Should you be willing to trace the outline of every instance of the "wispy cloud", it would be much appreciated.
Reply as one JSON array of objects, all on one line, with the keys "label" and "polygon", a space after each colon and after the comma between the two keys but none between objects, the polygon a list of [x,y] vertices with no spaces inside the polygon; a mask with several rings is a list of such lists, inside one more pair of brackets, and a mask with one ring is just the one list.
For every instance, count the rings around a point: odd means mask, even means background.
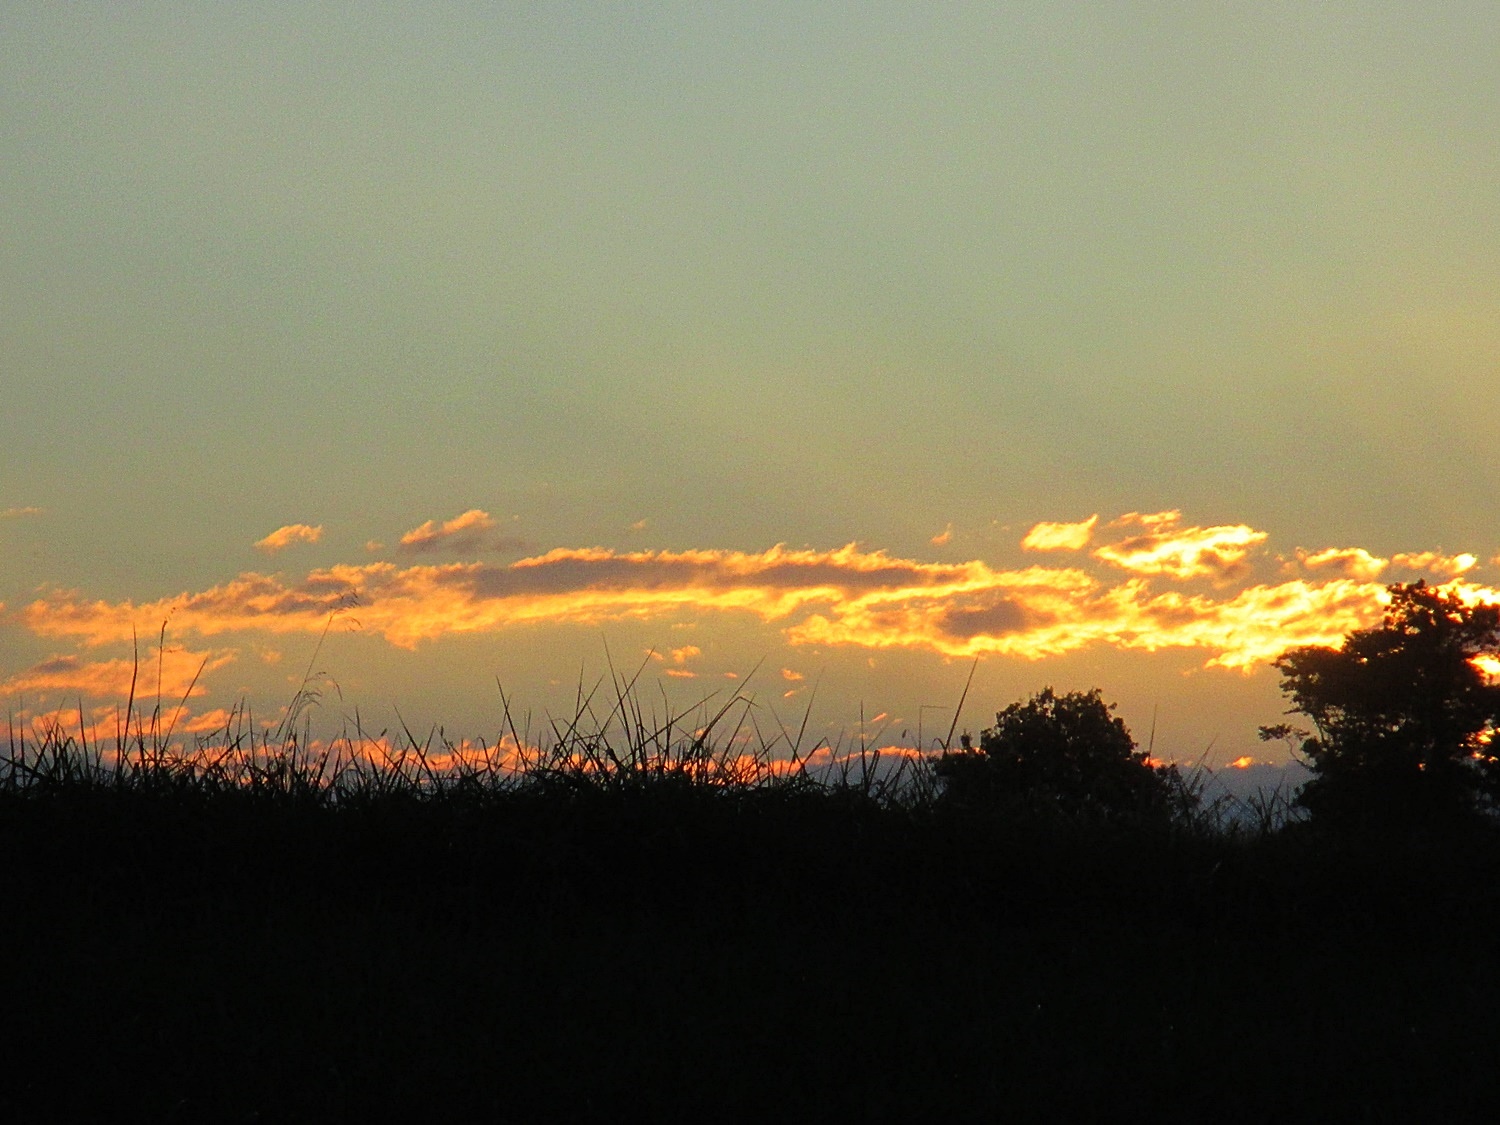
[{"label": "wispy cloud", "polygon": [[291,524],[280,527],[254,544],[256,549],[269,554],[274,554],[295,543],[302,542],[315,543],[322,537],[323,525],[311,526],[304,524]]},{"label": "wispy cloud", "polygon": [[1022,549],[1040,551],[1075,551],[1083,549],[1090,541],[1099,517],[1095,514],[1086,520],[1077,522],[1042,522],[1035,524],[1021,542]]},{"label": "wispy cloud", "polygon": [[125,699],[134,687],[136,698],[143,699],[160,694],[163,700],[177,701],[188,695],[203,695],[206,689],[204,677],[235,660],[234,653],[220,651],[198,652],[168,648],[165,655],[153,650],[138,663],[133,658],[89,661],[72,654],[54,655],[0,683],[0,694],[15,696],[30,694],[45,697],[82,697],[90,699]]},{"label": "wispy cloud", "polygon": [[933,546],[945,546],[952,540],[953,530],[952,522],[948,523],[943,531],[931,537],[929,541]]},{"label": "wispy cloud", "polygon": [[38,516],[44,513],[44,508],[33,506],[26,506],[22,507],[12,507],[0,510],[0,520],[7,519],[15,519]]},{"label": "wispy cloud", "polygon": [[405,533],[400,537],[398,545],[401,550],[414,553],[433,551],[444,546],[457,549],[469,548],[479,545],[483,538],[483,533],[494,528],[494,522],[488,513],[478,509],[471,509],[454,518],[443,522],[429,520]]},{"label": "wispy cloud", "polygon": [[665,669],[664,674],[669,677],[684,679],[694,679],[699,673],[686,667],[689,662],[701,655],[702,649],[695,645],[687,645],[671,650],[666,657],[653,651],[651,655],[658,660],[665,660],[669,658],[672,666]]},{"label": "wispy cloud", "polygon": [[1451,556],[1431,551],[1410,553],[1398,553],[1392,556],[1391,562],[1394,566],[1450,578],[1463,574],[1477,565],[1478,560],[1475,555],[1466,553]]},{"label": "wispy cloud", "polygon": [[396,548],[403,553],[432,553],[440,550],[458,552],[473,552],[483,550],[514,550],[524,545],[520,539],[496,534],[496,523],[488,513],[479,509],[471,509],[451,519],[441,522],[430,520],[402,534]]},{"label": "wispy cloud", "polygon": [[192,716],[178,725],[178,729],[185,734],[196,734],[211,735],[227,731],[240,719],[241,713],[233,710],[222,708],[217,708]]},{"label": "wispy cloud", "polygon": [[[559,549],[506,565],[478,561],[401,567],[385,561],[315,570],[299,581],[251,573],[203,591],[150,603],[88,601],[69,591],[51,591],[16,615],[36,634],[98,644],[125,640],[170,618],[175,635],[209,636],[239,631],[281,634],[320,632],[331,615],[347,608],[363,630],[407,649],[452,634],[487,633],[530,624],[593,624],[630,619],[698,620],[713,612],[747,614],[779,627],[789,644],[921,649],[953,657],[994,656],[1037,659],[1097,645],[1129,650],[1196,649],[1209,666],[1249,670],[1296,644],[1337,644],[1347,631],[1377,622],[1388,597],[1384,586],[1344,572],[1364,557],[1356,547],[1323,561],[1328,573],[1251,583],[1249,557],[1267,536],[1244,526],[1182,527],[1176,512],[1129,516],[1125,526],[1145,528],[1139,534],[1098,549],[1094,556],[1129,573],[1122,579],[1075,566],[998,569],[982,561],[943,563],[900,558],[850,545],[827,551],[775,547],[759,553],[719,550],[617,552],[601,548]],[[1184,591],[1173,584],[1206,576],[1217,580],[1216,594]],[[683,674],[698,648],[688,645],[671,651],[671,668]],[[1454,588],[1485,599],[1500,594],[1460,582]]]},{"label": "wispy cloud", "polygon": [[1391,568],[1448,579],[1459,577],[1478,565],[1478,557],[1469,553],[1449,555],[1433,551],[1395,553],[1389,558],[1376,557],[1362,548],[1328,548],[1314,553],[1298,548],[1295,554],[1295,562],[1289,570],[1294,573],[1298,566],[1308,571],[1322,571],[1360,580],[1373,580]]},{"label": "wispy cloud", "polygon": [[1248,553],[1266,540],[1267,534],[1242,525],[1224,525],[1206,528],[1180,526],[1181,513],[1175,510],[1149,514],[1131,513],[1113,522],[1110,527],[1125,528],[1135,526],[1143,529],[1140,533],[1096,549],[1093,556],[1124,570],[1143,575],[1160,575],[1179,580],[1207,577],[1222,581],[1239,577],[1249,570],[1244,561]]},{"label": "wispy cloud", "polygon": [[1297,562],[1307,570],[1324,572],[1361,581],[1373,581],[1388,567],[1390,560],[1375,556],[1363,548],[1327,548],[1314,553],[1298,548],[1295,553]]}]

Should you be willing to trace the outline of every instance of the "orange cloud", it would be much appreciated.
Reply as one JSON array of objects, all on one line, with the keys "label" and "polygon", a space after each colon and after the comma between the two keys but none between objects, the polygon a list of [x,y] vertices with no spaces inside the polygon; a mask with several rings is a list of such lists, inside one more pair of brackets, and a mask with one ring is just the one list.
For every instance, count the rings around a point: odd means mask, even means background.
[{"label": "orange cloud", "polygon": [[515,549],[523,545],[519,539],[490,535],[497,525],[487,512],[477,509],[471,509],[450,520],[439,523],[431,519],[403,534],[398,541],[398,550],[409,553],[427,553],[439,550],[469,551],[482,549],[501,550]]},{"label": "orange cloud", "polygon": [[199,734],[210,735],[226,732],[239,717],[239,712],[221,708],[217,708],[190,717],[179,723],[177,729],[186,734]]},{"label": "orange cloud", "polygon": [[797,682],[805,680],[804,675],[789,668],[782,668],[781,673],[782,679],[792,682]]},{"label": "orange cloud", "polygon": [[[151,632],[169,617],[175,635],[209,636],[238,631],[276,634],[319,633],[342,610],[366,632],[408,649],[450,634],[483,633],[530,624],[590,624],[732,611],[777,624],[791,644],[921,649],[952,657],[998,656],[1036,659],[1098,645],[1130,650],[1195,649],[1209,666],[1243,670],[1265,663],[1293,644],[1338,644],[1346,632],[1378,622],[1388,597],[1384,586],[1343,577],[1255,585],[1214,596],[1156,589],[1142,573],[1109,582],[1074,566],[998,570],[981,561],[938,563],[899,558],[849,545],[832,551],[772,549],[758,553],[718,550],[616,552],[600,548],[559,549],[506,565],[478,562],[401,567],[386,561],[313,570],[301,582],[251,573],[207,590],[149,603],[88,601],[69,591],[50,591],[15,615],[35,634],[101,644]],[[1236,555],[1265,536],[1245,528],[1177,528],[1175,512],[1132,518],[1150,528],[1133,552],[1116,543],[1111,550],[1144,569],[1220,576],[1236,572]],[[1496,591],[1456,582],[1447,587],[1476,600],[1500,597]],[[671,650],[678,670],[700,652],[694,645]]]},{"label": "orange cloud", "polygon": [[1362,548],[1328,548],[1314,553],[1298,548],[1295,554],[1302,566],[1311,570],[1326,570],[1347,578],[1363,581],[1373,581],[1389,566],[1389,560],[1375,556]]},{"label": "orange cloud", "polygon": [[1479,562],[1475,555],[1466,553],[1450,556],[1430,551],[1415,553],[1397,553],[1391,559],[1393,565],[1413,570],[1424,571],[1443,577],[1456,577],[1473,568]]},{"label": "orange cloud", "polygon": [[322,525],[312,526],[301,524],[291,524],[279,528],[254,544],[255,548],[268,554],[274,554],[297,542],[315,543],[320,539],[323,531]]},{"label": "orange cloud", "polygon": [[132,659],[85,661],[74,655],[55,655],[0,683],[0,693],[11,695],[28,694],[125,700],[130,693],[133,682],[136,700],[161,696],[163,700],[179,701],[187,695],[200,696],[206,691],[204,677],[232,662],[233,652],[198,652],[168,649],[163,657],[158,651],[144,655],[138,664]]},{"label": "orange cloud", "polygon": [[1046,551],[1068,550],[1074,551],[1083,549],[1089,542],[1099,518],[1097,513],[1086,520],[1074,523],[1061,523],[1041,522],[1034,525],[1021,542],[1022,548],[1027,550]]},{"label": "orange cloud", "polygon": [[11,507],[0,511],[0,519],[12,519],[36,516],[43,514],[44,508],[33,506],[25,506],[23,507]]},{"label": "orange cloud", "polygon": [[461,563],[399,567],[387,561],[314,570],[300,583],[251,572],[202,592],[143,604],[82,601],[72,592],[54,590],[21,611],[22,621],[41,636],[74,636],[93,644],[127,639],[170,618],[175,632],[209,635],[246,629],[280,634],[321,630],[330,614],[356,606],[359,625],[404,648],[450,633],[486,632],[512,625],[538,623],[584,623],[658,616],[680,611],[742,610],[768,621],[782,619],[813,603],[839,603],[866,591],[913,589],[935,593],[989,585],[992,572],[983,563],[935,564],[892,558],[879,551],[865,553],[852,544],[833,551],[791,550],[778,546],[757,554],[718,550],[618,553],[603,549],[558,549],[508,565]]},{"label": "orange cloud", "polygon": [[1133,573],[1144,575],[1160,575],[1181,580],[1208,577],[1223,581],[1240,576],[1246,571],[1245,556],[1268,538],[1267,534],[1242,525],[1224,525],[1206,528],[1179,526],[1180,514],[1176,510],[1145,515],[1131,513],[1112,523],[1112,528],[1136,525],[1144,529],[1141,533],[1094,550],[1094,557]]},{"label": "orange cloud", "polygon": [[951,542],[953,530],[952,523],[948,523],[943,531],[931,537],[929,542],[935,546],[943,546]]},{"label": "orange cloud", "polygon": [[1384,587],[1338,580],[1316,585],[1300,581],[1249,588],[1226,600],[1172,592],[1153,594],[1140,579],[1109,588],[1078,572],[1040,572],[1005,587],[957,598],[909,597],[898,601],[875,595],[841,607],[837,615],[813,615],[786,632],[794,643],[926,648],[954,657],[996,655],[1034,659],[1071,652],[1093,644],[1148,651],[1170,648],[1197,648],[1210,652],[1207,666],[1246,670],[1269,661],[1292,645],[1338,644],[1347,631],[1377,623],[1388,598]]}]

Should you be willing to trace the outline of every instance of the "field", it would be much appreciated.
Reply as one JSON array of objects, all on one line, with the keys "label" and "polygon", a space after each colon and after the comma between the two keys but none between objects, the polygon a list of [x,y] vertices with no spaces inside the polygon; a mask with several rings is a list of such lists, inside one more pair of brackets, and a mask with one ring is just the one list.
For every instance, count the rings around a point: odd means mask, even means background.
[{"label": "field", "polygon": [[729,715],[656,722],[622,689],[597,722],[589,708],[551,732],[520,769],[416,742],[319,744],[294,729],[237,732],[174,751],[159,710],[102,751],[54,726],[13,735],[0,772],[0,888],[7,1099],[22,1118],[356,1121],[393,1115],[486,1120],[703,1119],[732,1113],[803,1120],[1040,1119],[1264,1120],[1280,1112],[1369,1121],[1480,1116],[1500,1105],[1491,1047],[1499,990],[1500,843],[1488,836],[1350,844],[1292,825],[1248,824],[1199,807],[1164,826],[954,809],[919,759],[885,770],[854,748],[841,770],[813,774],[793,732],[778,731],[744,754]]}]

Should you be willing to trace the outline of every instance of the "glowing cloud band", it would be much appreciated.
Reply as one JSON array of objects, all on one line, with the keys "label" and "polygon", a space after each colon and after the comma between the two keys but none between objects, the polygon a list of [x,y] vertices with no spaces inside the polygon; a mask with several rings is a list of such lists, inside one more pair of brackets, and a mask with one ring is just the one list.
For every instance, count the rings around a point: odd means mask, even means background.
[{"label": "glowing cloud band", "polygon": [[[1295,645],[1337,645],[1346,633],[1378,622],[1389,595],[1374,579],[1397,567],[1441,575],[1468,601],[1498,600],[1500,592],[1459,579],[1476,564],[1475,556],[1419,552],[1379,558],[1360,548],[1298,549],[1291,560],[1261,553],[1267,534],[1242,525],[1182,526],[1178,511],[1126,515],[1110,524],[1124,537],[1093,549],[1091,557],[1127,573],[1109,581],[1076,566],[997,569],[982,561],[942,563],[895,557],[852,544],[836,549],[633,551],[561,548],[508,564],[472,561],[404,566],[386,561],[313,570],[300,580],[251,572],[203,591],[145,603],[88,601],[69,591],[51,591],[12,615],[34,634],[100,645],[153,635],[166,621],[175,636],[314,633],[325,628],[333,615],[346,614],[393,645],[410,649],[450,634],[490,633],[516,627],[739,613],[779,625],[788,644],[923,649],[950,657],[997,656],[1033,660],[1100,645],[1129,650],[1197,649],[1208,666],[1249,671]],[[1082,550],[1093,537],[1098,517],[1076,523],[1036,524],[1021,543],[1025,550]],[[124,666],[89,666],[62,656],[8,681],[12,689],[61,678],[118,680]],[[494,527],[487,513],[474,509],[444,524],[426,524],[402,537],[407,546],[465,539]],[[672,674],[689,678],[695,647],[672,651]],[[1280,580],[1250,583],[1257,560]],[[311,539],[288,525],[277,537]]]}]

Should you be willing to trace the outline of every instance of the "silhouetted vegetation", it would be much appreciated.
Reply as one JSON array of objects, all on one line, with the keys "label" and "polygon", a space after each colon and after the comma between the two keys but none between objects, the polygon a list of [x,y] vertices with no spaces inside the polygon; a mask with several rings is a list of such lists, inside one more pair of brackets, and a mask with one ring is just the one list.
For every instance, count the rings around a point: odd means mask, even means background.
[{"label": "silhouetted vegetation", "polygon": [[977,751],[966,741],[959,750],[944,752],[935,763],[936,774],[944,783],[944,797],[950,804],[995,815],[1025,814],[1090,819],[1121,819],[1162,823],[1190,814],[1197,800],[1174,766],[1152,763],[1097,689],[1058,696],[1049,686],[1025,702],[1015,702],[997,714],[994,727],[982,731]]},{"label": "silhouetted vegetation", "polygon": [[[1349,633],[1339,649],[1311,646],[1291,649],[1275,661],[1295,710],[1311,718],[1317,732],[1301,744],[1314,774],[1297,799],[1317,823],[1343,829],[1375,831],[1452,829],[1468,826],[1477,816],[1492,811],[1500,791],[1500,762],[1492,742],[1500,717],[1500,686],[1475,664],[1476,658],[1500,656],[1500,606],[1472,604],[1419,583],[1389,586],[1390,602],[1381,626]],[[1264,739],[1301,734],[1286,724],[1261,729]]]},{"label": "silhouetted vegetation", "polygon": [[[1485,1047],[1500,995],[1500,962],[1486,955],[1500,919],[1500,840],[1481,831],[1456,848],[1438,834],[1379,849],[1352,835],[1285,832],[1195,799],[1194,785],[1150,762],[1098,691],[1040,694],[1002,710],[974,746],[931,758],[861,746],[811,745],[746,699],[690,716],[653,713],[629,682],[613,682],[602,703],[581,690],[578,711],[537,738],[505,717],[504,747],[349,734],[314,743],[300,699],[281,728],[252,729],[242,716],[187,750],[171,742],[169,717],[125,715],[113,746],[90,744],[55,722],[14,730],[0,772],[0,1041],[7,1043],[7,1104],[20,1119],[359,1120],[395,1116],[489,1120],[705,1119],[729,1114],[843,1120],[1116,1118],[1262,1120],[1291,1115],[1370,1120],[1484,1116],[1500,1099]],[[1431,631],[1457,631],[1437,652],[1473,652],[1473,614],[1416,587],[1395,598],[1387,624],[1412,641],[1350,642],[1358,653],[1418,652]],[[1448,664],[1427,712],[1409,701],[1410,730],[1483,744],[1475,685]],[[1347,765],[1354,694],[1320,695],[1332,679],[1307,679],[1294,703],[1317,704],[1325,780]],[[1325,657],[1289,654],[1282,672],[1312,672]],[[1489,792],[1478,781],[1461,789],[1463,810]]]}]

